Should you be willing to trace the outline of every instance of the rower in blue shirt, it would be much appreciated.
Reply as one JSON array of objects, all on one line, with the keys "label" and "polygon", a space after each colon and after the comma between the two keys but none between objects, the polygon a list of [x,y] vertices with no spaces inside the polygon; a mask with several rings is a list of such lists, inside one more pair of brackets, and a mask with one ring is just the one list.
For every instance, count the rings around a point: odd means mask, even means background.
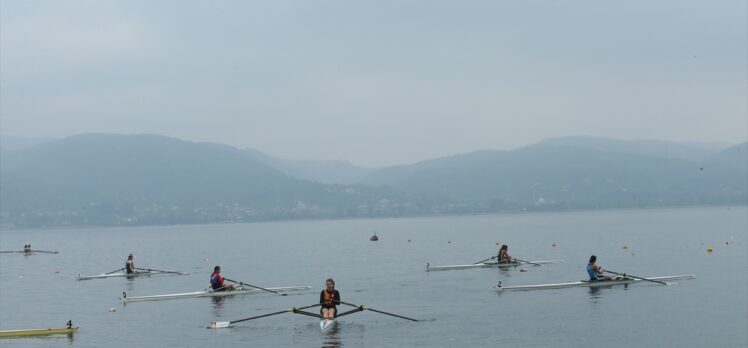
[{"label": "rower in blue shirt", "polygon": [[604,275],[603,269],[596,264],[596,256],[592,255],[589,260],[589,262],[586,269],[590,279],[590,281],[599,281],[612,280],[612,278]]}]

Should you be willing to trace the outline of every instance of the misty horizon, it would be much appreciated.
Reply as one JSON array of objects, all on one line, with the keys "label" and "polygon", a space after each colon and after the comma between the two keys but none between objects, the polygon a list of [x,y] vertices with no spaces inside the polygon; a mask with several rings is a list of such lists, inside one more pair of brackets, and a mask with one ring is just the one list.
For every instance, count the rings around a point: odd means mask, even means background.
[{"label": "misty horizon", "polygon": [[512,151],[543,142],[552,140],[576,138],[596,140],[607,140],[629,142],[653,142],[674,143],[686,146],[703,147],[714,149],[722,149],[743,143],[739,143],[700,141],[669,141],[658,139],[622,139],[599,137],[587,135],[572,135],[546,138],[516,147],[503,149],[493,148],[474,149],[465,152],[455,153],[447,153],[427,158],[418,159],[411,162],[397,163],[386,163],[378,166],[361,164],[355,159],[340,159],[319,157],[317,158],[287,158],[267,150],[254,147],[241,147],[217,141],[200,141],[177,137],[173,137],[161,134],[137,133],[133,134],[113,133],[81,133],[57,138],[49,137],[48,138],[2,134],[1,136],[14,139],[15,141],[28,142],[32,143],[54,141],[72,137],[90,134],[105,134],[129,136],[147,135],[162,136],[188,142],[227,145],[242,150],[252,150],[257,151],[281,160],[300,161],[341,162],[346,162],[356,167],[373,169],[378,168],[392,167],[413,164],[435,159],[472,153],[482,151]]}]

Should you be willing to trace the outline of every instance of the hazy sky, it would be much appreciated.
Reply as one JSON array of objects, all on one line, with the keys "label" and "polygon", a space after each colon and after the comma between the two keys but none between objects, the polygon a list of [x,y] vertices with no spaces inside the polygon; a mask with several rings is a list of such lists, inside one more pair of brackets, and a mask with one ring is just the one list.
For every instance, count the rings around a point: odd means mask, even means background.
[{"label": "hazy sky", "polygon": [[294,159],[345,159],[361,165],[391,165],[483,149],[511,149],[551,137],[573,135],[696,141],[744,142],[748,136],[748,11],[745,0],[695,1],[550,1],[502,0],[480,1],[150,1],[56,1],[0,0],[0,126],[3,135],[58,137],[88,132],[155,133],[191,140],[218,142]]}]

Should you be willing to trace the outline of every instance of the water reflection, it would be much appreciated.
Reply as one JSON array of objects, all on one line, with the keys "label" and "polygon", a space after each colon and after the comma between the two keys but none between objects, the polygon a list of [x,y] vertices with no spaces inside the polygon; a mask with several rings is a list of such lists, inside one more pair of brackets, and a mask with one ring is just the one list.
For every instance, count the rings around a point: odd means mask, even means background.
[{"label": "water reflection", "polygon": [[589,294],[593,304],[595,304],[599,303],[602,298],[602,294],[600,291],[602,290],[598,287],[589,287]]},{"label": "water reflection", "polygon": [[134,291],[135,289],[135,284],[137,283],[135,280],[136,277],[127,276],[125,277],[126,281],[125,283],[126,291],[129,293]]},{"label": "water reflection", "polygon": [[67,340],[69,344],[70,345],[72,346],[74,344],[75,340],[75,334],[73,333],[68,333],[67,336]]},{"label": "water reflection", "polygon": [[509,268],[505,267],[497,267],[498,271],[499,274],[506,277],[510,277],[511,276],[511,272]]},{"label": "water reflection", "polygon": [[213,313],[215,317],[220,317],[223,310],[224,306],[225,297],[221,296],[213,296],[215,297],[211,297],[211,299],[213,303]]},{"label": "water reflection", "polygon": [[589,292],[590,298],[591,299],[593,304],[595,304],[599,303],[602,298],[604,293],[603,289],[610,289],[614,287],[622,287],[624,290],[628,288],[629,284],[625,284],[621,285],[614,285],[598,286],[590,287],[588,288]]},{"label": "water reflection", "polygon": [[330,329],[326,331],[325,336],[322,343],[322,348],[335,348],[343,346],[341,341],[338,335],[339,330],[339,326],[336,321]]}]

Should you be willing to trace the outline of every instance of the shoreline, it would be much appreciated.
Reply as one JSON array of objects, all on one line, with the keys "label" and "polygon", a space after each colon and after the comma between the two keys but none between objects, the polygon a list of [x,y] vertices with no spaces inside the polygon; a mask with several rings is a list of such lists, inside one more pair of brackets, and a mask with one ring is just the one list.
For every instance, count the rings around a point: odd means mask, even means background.
[{"label": "shoreline", "polygon": [[537,214],[541,215],[553,215],[579,213],[592,213],[621,211],[622,212],[664,210],[678,210],[708,208],[748,208],[748,204],[729,204],[695,205],[659,206],[641,207],[617,208],[583,209],[555,210],[525,210],[490,212],[457,213],[451,214],[413,214],[397,216],[378,216],[311,218],[285,219],[274,219],[247,221],[232,221],[186,224],[144,224],[122,225],[59,225],[39,226],[24,228],[8,228],[0,226],[0,233],[10,232],[43,230],[47,231],[54,230],[74,230],[132,228],[140,228],[192,226],[227,225],[238,224],[258,224],[284,222],[307,222],[330,221],[345,221],[399,219],[454,217],[485,216],[507,216]]}]

